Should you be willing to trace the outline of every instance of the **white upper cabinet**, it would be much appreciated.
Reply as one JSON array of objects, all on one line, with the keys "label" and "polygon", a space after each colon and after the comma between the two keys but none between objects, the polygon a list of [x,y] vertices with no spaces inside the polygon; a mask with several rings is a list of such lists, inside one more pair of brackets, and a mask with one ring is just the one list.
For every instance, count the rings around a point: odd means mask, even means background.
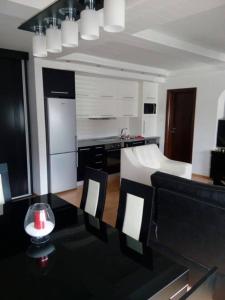
[{"label": "white upper cabinet", "polygon": [[138,82],[121,80],[106,78],[102,78],[79,75],[76,75],[76,89],[77,111],[77,118],[93,118],[128,117],[136,117],[138,114]]},{"label": "white upper cabinet", "polygon": [[76,97],[77,113],[77,117],[80,118],[87,118],[98,117],[101,115],[103,108],[102,109],[102,104],[99,97],[99,92],[98,88],[99,82],[98,78],[77,75],[76,78]]},{"label": "white upper cabinet", "polygon": [[149,82],[144,82],[143,85],[143,102],[146,103],[156,103],[156,102],[158,98],[158,85],[157,83]]},{"label": "white upper cabinet", "polygon": [[116,90],[117,96],[118,98],[127,99],[132,99],[137,100],[138,98],[138,82],[134,81],[117,80],[117,84],[116,85],[117,89]]},{"label": "white upper cabinet", "polygon": [[138,82],[133,81],[117,80],[116,85],[116,96],[118,103],[118,116],[123,117],[137,117],[138,113]]}]

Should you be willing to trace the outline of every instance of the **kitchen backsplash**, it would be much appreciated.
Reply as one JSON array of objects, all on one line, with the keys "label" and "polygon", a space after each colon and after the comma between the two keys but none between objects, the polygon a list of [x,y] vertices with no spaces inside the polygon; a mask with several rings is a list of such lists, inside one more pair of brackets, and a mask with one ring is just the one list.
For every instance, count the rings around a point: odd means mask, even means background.
[{"label": "kitchen backsplash", "polygon": [[128,128],[128,133],[129,131],[129,119],[127,118],[116,118],[118,119],[108,120],[97,120],[77,119],[77,133],[78,139],[100,138],[102,137],[113,136],[119,136],[122,128]]}]

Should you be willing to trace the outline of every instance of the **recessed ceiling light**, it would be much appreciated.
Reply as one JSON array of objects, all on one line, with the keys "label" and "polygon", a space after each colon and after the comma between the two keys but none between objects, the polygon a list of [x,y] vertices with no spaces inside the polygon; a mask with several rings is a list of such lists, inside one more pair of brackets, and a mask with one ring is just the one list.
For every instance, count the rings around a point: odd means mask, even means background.
[{"label": "recessed ceiling light", "polygon": [[7,1],[17,3],[22,5],[31,7],[39,9],[43,9],[48,6],[52,4],[52,3],[56,1],[54,0],[37,0],[39,1],[35,0],[9,0]]}]

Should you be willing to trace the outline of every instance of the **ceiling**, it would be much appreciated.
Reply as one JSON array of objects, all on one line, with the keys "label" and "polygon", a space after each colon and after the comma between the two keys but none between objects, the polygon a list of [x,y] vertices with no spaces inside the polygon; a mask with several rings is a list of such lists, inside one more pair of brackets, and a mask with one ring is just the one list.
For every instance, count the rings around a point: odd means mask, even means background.
[{"label": "ceiling", "polygon": [[[77,61],[79,54],[84,54],[91,58],[91,56],[98,57],[135,64],[174,71],[193,68],[198,68],[210,66],[225,66],[225,0],[126,0],[126,29],[124,33],[112,34],[102,31],[100,40],[96,41],[80,41],[80,45],[77,49],[64,52],[57,58],[69,61]],[[32,33],[17,30],[17,26],[35,14],[41,9],[55,1],[49,0],[0,0],[0,48],[6,48],[31,52],[32,44]]]},{"label": "ceiling", "polygon": [[9,0],[9,2],[12,2],[24,5],[24,6],[33,7],[41,10],[42,9],[43,9],[48,6],[54,2],[54,0],[37,0],[39,1],[35,0]]}]

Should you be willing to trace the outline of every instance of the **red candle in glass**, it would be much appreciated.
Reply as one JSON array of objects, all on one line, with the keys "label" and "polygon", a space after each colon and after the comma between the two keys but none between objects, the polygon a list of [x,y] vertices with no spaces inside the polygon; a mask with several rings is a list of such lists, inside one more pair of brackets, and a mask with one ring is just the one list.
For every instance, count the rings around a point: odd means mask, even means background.
[{"label": "red candle in glass", "polygon": [[37,210],[39,211],[35,211],[34,214],[34,225],[35,229],[36,229],[40,230],[45,228],[46,217],[46,213],[45,210]]}]

